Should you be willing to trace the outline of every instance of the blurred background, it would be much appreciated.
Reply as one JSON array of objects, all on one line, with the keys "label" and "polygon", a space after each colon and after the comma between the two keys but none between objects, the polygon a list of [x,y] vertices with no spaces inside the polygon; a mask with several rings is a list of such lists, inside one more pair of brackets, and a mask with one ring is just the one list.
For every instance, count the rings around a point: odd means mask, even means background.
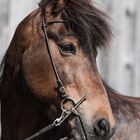
[{"label": "blurred background", "polygon": [[[107,13],[112,19],[110,22],[112,26],[114,36],[109,48],[104,50],[99,51],[98,64],[99,70],[104,80],[111,86],[115,89],[123,94],[127,95],[136,96],[140,96],[140,7],[139,9],[140,1],[138,0],[95,0],[94,2],[99,8]],[[4,54],[9,45],[15,30],[20,21],[32,11],[37,8],[39,0],[0,0],[0,62]]]}]

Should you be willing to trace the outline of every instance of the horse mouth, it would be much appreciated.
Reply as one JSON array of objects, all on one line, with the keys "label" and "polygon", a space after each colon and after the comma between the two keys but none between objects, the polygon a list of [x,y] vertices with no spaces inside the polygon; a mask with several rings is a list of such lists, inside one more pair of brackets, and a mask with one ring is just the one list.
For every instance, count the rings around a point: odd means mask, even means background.
[{"label": "horse mouth", "polygon": [[86,136],[89,138],[84,138],[86,137],[83,138],[79,133],[78,135],[80,136],[77,136],[74,134],[58,139],[61,140],[108,140],[113,136],[114,132],[114,130],[109,136],[105,138],[101,138],[93,137],[94,136],[90,137],[92,136]]},{"label": "horse mouth", "polygon": [[75,135],[72,135],[58,139],[61,140],[86,140],[79,137],[78,139]]},{"label": "horse mouth", "polygon": [[[83,133],[79,132],[79,130],[76,129],[72,129],[71,132],[69,135],[61,138],[59,138],[59,140],[88,140],[85,138],[85,135],[83,135]],[[81,130],[80,130],[81,131]]]},{"label": "horse mouth", "polygon": [[71,136],[61,138],[58,140],[74,140],[73,135],[69,135]]}]

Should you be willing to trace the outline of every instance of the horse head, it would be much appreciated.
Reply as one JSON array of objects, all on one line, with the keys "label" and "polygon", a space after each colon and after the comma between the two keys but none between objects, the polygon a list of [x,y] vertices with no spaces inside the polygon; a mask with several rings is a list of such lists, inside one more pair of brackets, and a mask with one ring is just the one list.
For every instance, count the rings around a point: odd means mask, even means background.
[{"label": "horse head", "polygon": [[[97,53],[97,49],[107,45],[111,34],[109,26],[105,19],[106,15],[92,5],[90,1],[84,0],[43,0],[39,3],[40,7],[34,17],[34,18],[29,17],[22,23],[21,34],[16,34],[25,36],[21,37],[22,43],[18,40],[25,50],[22,56],[22,72],[25,83],[28,87],[29,90],[36,99],[41,105],[37,108],[31,108],[31,102],[29,107],[31,111],[37,109],[36,114],[38,110],[42,110],[42,115],[36,115],[36,119],[31,124],[33,124],[31,128],[30,134],[35,132],[38,128],[39,124],[43,124],[40,128],[45,125],[49,124],[54,120],[60,116],[62,112],[61,107],[62,100],[59,93],[56,78],[50,56],[46,47],[47,45],[50,47],[51,55],[54,61],[55,68],[64,87],[68,97],[70,99],[76,103],[84,96],[86,95],[86,100],[82,102],[76,110],[78,113],[78,117],[73,113],[58,129],[54,129],[43,137],[41,138],[55,139],[59,139],[66,136],[70,139],[71,135],[73,139],[92,139],[108,139],[112,135],[115,124],[114,119],[106,91],[103,84],[97,69],[96,59]],[[66,102],[66,108],[71,108],[71,102]],[[30,45],[23,41],[26,37]],[[43,21],[49,24],[43,24]],[[30,18],[31,22],[28,22]],[[42,29],[46,25],[46,28]],[[44,35],[44,31],[47,38]],[[29,23],[28,26],[25,24]],[[30,111],[25,113],[30,113]]]}]

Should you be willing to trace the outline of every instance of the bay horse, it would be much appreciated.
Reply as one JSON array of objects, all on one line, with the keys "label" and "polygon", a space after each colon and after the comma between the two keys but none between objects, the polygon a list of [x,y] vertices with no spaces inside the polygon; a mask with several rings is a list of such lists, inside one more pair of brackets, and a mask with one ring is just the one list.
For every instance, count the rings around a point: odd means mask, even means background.
[{"label": "bay horse", "polygon": [[[3,71],[1,78],[0,88],[1,106],[2,136],[2,140],[28,140],[32,139],[41,140],[57,140],[61,139],[92,140],[103,140],[108,139],[112,136],[115,129],[115,119],[116,121],[116,131],[112,139],[119,140],[130,139],[137,140],[137,136],[139,131],[140,109],[140,100],[119,95],[118,95],[102,81],[98,72],[96,64],[97,50],[99,48],[107,46],[111,37],[111,30],[106,20],[107,16],[93,5],[90,0],[42,0],[38,9],[34,11],[21,22],[18,27],[3,60],[1,67]],[[127,127],[127,131],[123,129]]]},{"label": "bay horse", "polygon": [[[98,73],[96,64],[97,48],[107,44],[111,35],[110,29],[105,19],[106,15],[91,5],[91,1],[83,0],[42,0],[39,5],[38,9],[34,11],[20,23],[16,30],[15,34],[3,60],[3,73],[1,79],[1,85],[0,89],[1,99],[1,111],[2,133],[2,140],[29,140],[33,139],[42,140],[52,140],[67,139],[86,140],[109,139],[114,132],[115,122],[106,91],[99,74]],[[42,132],[47,131],[46,134]]]}]

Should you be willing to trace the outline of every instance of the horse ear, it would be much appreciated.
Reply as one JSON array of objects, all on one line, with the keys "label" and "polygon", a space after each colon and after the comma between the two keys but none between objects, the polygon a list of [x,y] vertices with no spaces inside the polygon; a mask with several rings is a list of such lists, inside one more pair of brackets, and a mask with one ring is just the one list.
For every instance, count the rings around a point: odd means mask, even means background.
[{"label": "horse ear", "polygon": [[46,12],[47,10],[47,13],[52,15],[56,15],[60,14],[63,9],[65,6],[68,0],[46,0],[46,2],[44,2],[44,1],[40,3],[41,8],[43,8]]},{"label": "horse ear", "polygon": [[54,14],[58,14],[62,11],[65,6],[65,5],[68,0],[55,0],[55,3],[53,7],[52,12]]}]

